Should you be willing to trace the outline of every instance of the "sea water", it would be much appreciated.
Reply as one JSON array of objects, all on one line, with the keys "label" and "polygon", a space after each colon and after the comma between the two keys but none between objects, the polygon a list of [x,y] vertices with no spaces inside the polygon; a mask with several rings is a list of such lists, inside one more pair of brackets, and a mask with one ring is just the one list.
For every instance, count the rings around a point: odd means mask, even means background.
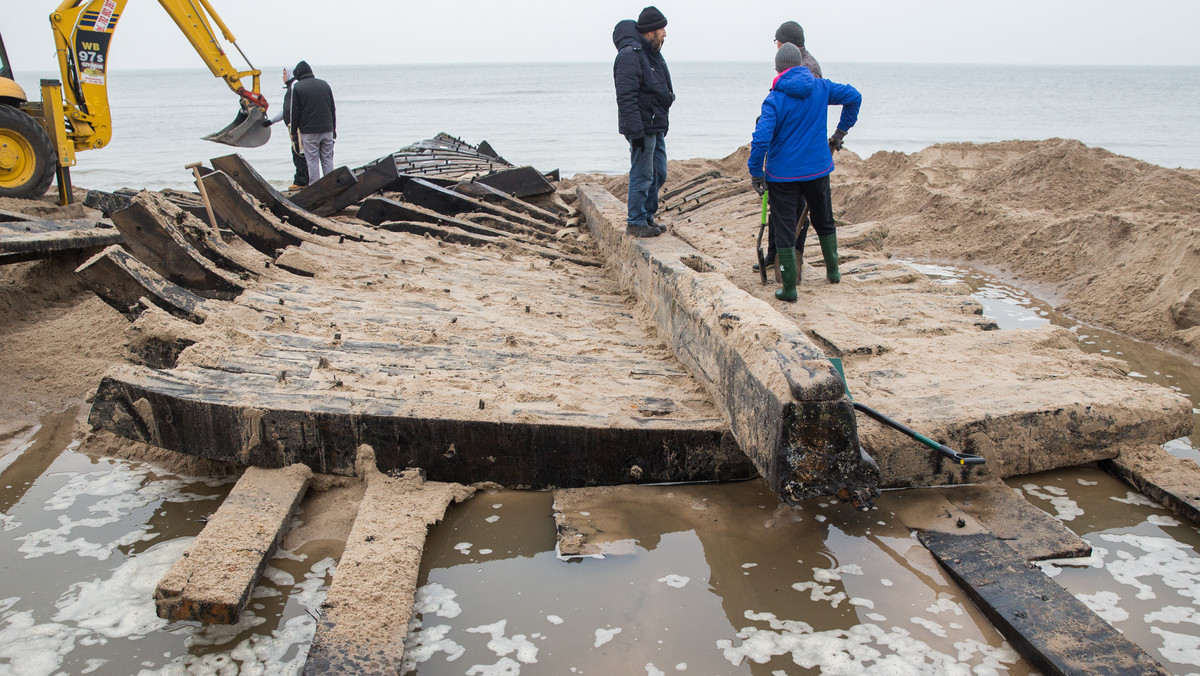
[{"label": "sea water", "polygon": [[[1098,67],[825,63],[826,77],[858,87],[864,100],[858,123],[846,139],[847,148],[864,157],[882,150],[912,153],[937,143],[1068,138],[1162,166],[1200,169],[1200,67]],[[444,131],[475,145],[485,139],[510,162],[547,171],[621,173],[628,169],[628,145],[618,133],[615,98],[610,63],[504,64],[325,67],[314,63],[316,74],[331,83],[337,102],[336,164],[356,167]],[[237,97],[204,69],[109,72],[114,134],[108,148],[80,153],[72,175],[76,186],[104,190],[122,188],[194,188],[185,165],[238,151],[276,185],[288,185],[292,170],[283,125],[276,125],[271,142],[259,148],[232,148],[199,140],[233,120]],[[671,111],[667,153],[671,159],[724,157],[749,142],[755,120],[775,72],[766,58],[762,63],[670,63],[677,100]],[[262,66],[264,91],[275,113],[282,102],[281,66]],[[40,77],[57,77],[56,73],[18,72],[17,81],[33,93]],[[830,113],[831,131],[840,111],[835,106]]]}]

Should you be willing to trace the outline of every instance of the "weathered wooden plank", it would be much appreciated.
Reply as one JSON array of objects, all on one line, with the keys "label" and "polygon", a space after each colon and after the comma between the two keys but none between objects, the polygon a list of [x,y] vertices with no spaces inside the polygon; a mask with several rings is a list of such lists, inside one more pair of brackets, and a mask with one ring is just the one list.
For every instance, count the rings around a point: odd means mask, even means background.
[{"label": "weathered wooden plank", "polygon": [[[359,219],[377,226],[388,221],[414,221],[434,223],[440,223],[447,220],[458,220],[445,215],[387,198],[381,197],[372,197],[363,201],[356,215]],[[462,223],[470,223],[467,221],[458,221]]]},{"label": "weathered wooden plank", "polygon": [[123,195],[95,190],[89,190],[84,201],[84,205],[90,208],[98,210],[107,216],[113,212],[128,207],[131,200],[130,196]]},{"label": "weathered wooden plank", "polygon": [[1200,465],[1190,459],[1175,457],[1159,446],[1150,444],[1133,448],[1123,448],[1116,459],[1100,461],[1100,466],[1111,474],[1127,482],[1149,497],[1193,522],[1200,523]]},{"label": "weathered wooden plank", "polygon": [[911,489],[900,492],[888,492],[879,502],[880,509],[891,509],[903,523],[912,530],[938,530],[955,533],[987,531],[998,537],[1027,561],[1086,556],[1092,552],[1090,544],[1044,511],[1031,504],[1002,482],[946,488]]},{"label": "weathered wooden plank", "polygon": [[258,580],[270,561],[290,522],[293,513],[306,491],[313,472],[305,465],[293,465],[283,469],[248,468],[193,543],[159,581],[154,594],[157,615],[162,619],[222,624],[237,624]]},{"label": "weathered wooden plank", "polygon": [[139,261],[118,245],[112,245],[77,268],[75,272],[101,299],[134,321],[145,309],[140,301],[144,298],[173,315],[195,323],[202,323],[208,314],[204,306],[204,299],[177,285],[173,284]]},{"label": "weathered wooden plank", "polygon": [[48,257],[60,253],[93,249],[121,243],[123,239],[122,234],[109,224],[89,220],[49,221],[29,220],[0,223],[0,263],[12,263]]},{"label": "weathered wooden plank", "polygon": [[0,210],[0,222],[17,222],[37,220],[28,214],[4,210]]},{"label": "weathered wooden plank", "polygon": [[202,178],[214,211],[228,224],[231,230],[257,250],[269,256],[274,256],[278,250],[298,245],[305,241],[319,241],[319,239],[286,223],[279,220],[272,214],[262,209],[259,204],[225,173],[218,171]]},{"label": "weathered wooden plank", "polygon": [[130,207],[112,213],[113,220],[124,239],[125,247],[140,261],[170,281],[205,297],[231,300],[243,291],[243,287],[237,277],[217,267],[192,246],[176,224],[185,217],[183,212],[156,193],[143,192],[131,202]]},{"label": "weathered wooden plank", "polygon": [[467,227],[463,221],[456,221],[453,225],[462,231],[457,231],[429,223],[399,221],[382,223],[379,227],[385,230],[422,235],[428,234],[448,242],[476,246],[496,245],[516,247],[533,254],[551,260],[563,260],[579,265],[599,268],[602,264],[599,260],[571,255],[554,249],[518,239],[505,232],[474,224]]},{"label": "weathered wooden plank", "polygon": [[559,228],[565,227],[565,221],[558,215],[519,199],[508,193],[476,180],[469,182],[460,183],[460,187],[469,186],[482,191],[485,196],[480,199],[498,203],[512,211],[526,215]]},{"label": "weathered wooden plank", "polygon": [[389,161],[381,161],[370,167],[358,176],[355,184],[316,209],[316,213],[320,215],[330,215],[359,202],[369,196],[386,189],[392,189],[393,184],[398,180],[399,176],[394,163]]},{"label": "weathered wooden plank", "polygon": [[485,184],[519,198],[552,193],[556,190],[553,185],[542,173],[530,166],[523,166],[511,169],[501,170],[475,179],[476,182]]},{"label": "weathered wooden plank", "polygon": [[368,484],[338,566],[338,570],[322,608],[322,612],[302,674],[309,676],[355,674],[365,676],[400,674],[403,670],[404,641],[407,636],[428,527],[441,521],[449,504],[470,498],[475,489],[460,485],[424,481],[417,470],[409,470],[395,477],[382,474],[373,466],[371,449],[365,447],[359,451],[359,474]]},{"label": "weathered wooden plank", "polygon": [[514,212],[506,208],[481,201],[438,186],[422,179],[412,179],[405,185],[404,194],[405,200],[444,214],[453,215],[470,212],[477,212],[497,216],[503,219],[552,234],[558,229],[532,217]]},{"label": "weathered wooden plank", "polygon": [[291,201],[301,208],[312,211],[323,205],[355,184],[358,180],[348,167],[342,166],[323,176],[315,182],[296,193],[290,196]]},{"label": "weathered wooden plank", "polygon": [[225,173],[248,193],[264,204],[269,211],[282,220],[306,232],[323,236],[332,236],[355,240],[363,240],[366,234],[350,226],[332,221],[302,209],[273,187],[242,157],[236,154],[211,159],[214,168]]},{"label": "weathered wooden plank", "polygon": [[540,411],[541,421],[507,416],[499,420],[469,419],[465,409],[458,419],[413,416],[412,401],[353,397],[332,391],[284,391],[258,387],[252,398],[245,395],[244,379],[232,373],[178,374],[128,366],[105,377],[97,389],[89,423],[123,437],[202,457],[267,467],[283,467],[300,461],[319,473],[352,474],[356,443],[368,443],[379,449],[379,467],[385,471],[421,467],[432,480],[466,483],[493,481],[509,487],[543,488],[628,483],[650,483],[748,479],[758,474],[718,419],[702,427],[694,422],[675,424],[669,418],[624,426],[591,426]]},{"label": "weathered wooden plank", "polygon": [[1046,674],[1123,675],[1170,674],[1150,656],[1014,551],[990,533],[959,534],[925,531],[917,536],[955,581],[1018,651]]}]

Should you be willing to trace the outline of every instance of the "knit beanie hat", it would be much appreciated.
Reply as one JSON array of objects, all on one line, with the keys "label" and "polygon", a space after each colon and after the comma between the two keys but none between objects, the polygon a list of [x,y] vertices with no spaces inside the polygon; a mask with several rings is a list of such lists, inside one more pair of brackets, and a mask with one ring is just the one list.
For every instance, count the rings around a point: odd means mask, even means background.
[{"label": "knit beanie hat", "polygon": [[644,8],[640,14],[636,23],[636,30],[640,33],[652,32],[665,27],[667,24],[667,18],[654,6],[649,6]]},{"label": "knit beanie hat", "polygon": [[798,47],[791,43],[786,43],[778,49],[775,58],[775,68],[777,73],[781,73],[790,68],[800,66],[802,62],[802,55]]},{"label": "knit beanie hat", "polygon": [[780,25],[775,34],[775,38],[778,42],[795,44],[798,47],[803,47],[805,43],[804,32],[802,27],[796,21],[787,21]]}]

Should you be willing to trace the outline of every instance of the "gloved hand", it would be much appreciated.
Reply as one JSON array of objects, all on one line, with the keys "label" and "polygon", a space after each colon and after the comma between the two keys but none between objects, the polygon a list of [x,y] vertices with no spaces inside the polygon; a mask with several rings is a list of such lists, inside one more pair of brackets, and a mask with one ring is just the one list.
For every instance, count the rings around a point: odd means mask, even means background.
[{"label": "gloved hand", "polygon": [[639,137],[630,140],[630,144],[633,149],[640,150],[644,150],[645,146],[645,137]]},{"label": "gloved hand", "polygon": [[839,128],[838,127],[828,141],[831,152],[835,152],[841,150],[843,147],[843,140],[847,132]]},{"label": "gloved hand", "polygon": [[270,127],[274,124],[273,123],[272,121],[268,119],[264,119],[262,122],[262,126],[266,127]]},{"label": "gloved hand", "polygon": [[765,175],[763,176],[751,177],[752,186],[758,195],[762,196],[765,192],[767,188]]}]

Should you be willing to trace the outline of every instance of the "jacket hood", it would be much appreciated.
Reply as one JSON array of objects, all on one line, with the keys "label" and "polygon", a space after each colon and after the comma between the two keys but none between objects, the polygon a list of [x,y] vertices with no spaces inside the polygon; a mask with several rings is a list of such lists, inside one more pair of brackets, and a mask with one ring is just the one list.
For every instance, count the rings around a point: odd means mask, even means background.
[{"label": "jacket hood", "polygon": [[636,28],[636,21],[632,20],[624,20],[616,24],[613,33],[613,41],[614,45],[618,51],[626,47],[632,47],[636,49],[643,47],[645,42],[641,35]]},{"label": "jacket hood", "polygon": [[810,70],[802,66],[797,66],[789,69],[778,75],[772,85],[772,89],[780,91],[790,97],[800,99],[806,98],[812,94],[815,79]]},{"label": "jacket hood", "polygon": [[293,70],[294,79],[301,79],[307,77],[312,77],[313,73],[312,69],[307,62],[302,60],[297,64]]}]

